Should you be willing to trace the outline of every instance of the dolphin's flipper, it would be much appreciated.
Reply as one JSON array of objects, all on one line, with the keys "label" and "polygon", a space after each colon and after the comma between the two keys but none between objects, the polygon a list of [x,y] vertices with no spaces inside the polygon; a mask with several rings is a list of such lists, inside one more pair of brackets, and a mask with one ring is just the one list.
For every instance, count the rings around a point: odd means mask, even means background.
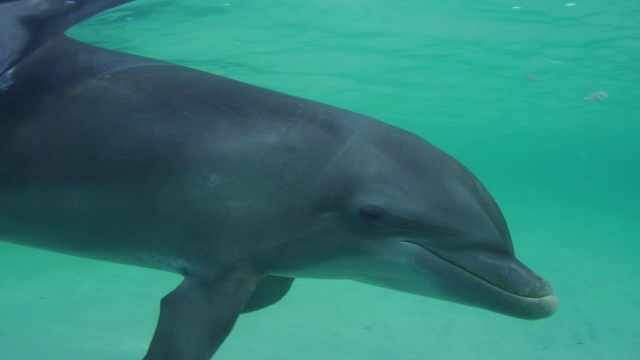
[{"label": "dolphin's flipper", "polygon": [[193,278],[188,277],[173,291],[164,297],[161,302],[161,310],[158,324],[145,360],[209,360],[230,332],[244,305],[251,296],[256,286],[258,280],[246,275],[233,273],[227,276],[219,277],[214,280]]},{"label": "dolphin's flipper", "polygon": [[294,278],[277,276],[270,275],[263,278],[259,283],[252,295],[243,308],[242,313],[246,313],[262,309],[274,304],[280,300],[286,295],[295,279]]},{"label": "dolphin's flipper", "polygon": [[[62,35],[65,30],[87,18],[113,7],[132,1],[133,0],[17,0],[8,2],[0,1],[0,76],[8,71],[30,53],[51,39]],[[8,86],[5,79],[4,87]]]}]

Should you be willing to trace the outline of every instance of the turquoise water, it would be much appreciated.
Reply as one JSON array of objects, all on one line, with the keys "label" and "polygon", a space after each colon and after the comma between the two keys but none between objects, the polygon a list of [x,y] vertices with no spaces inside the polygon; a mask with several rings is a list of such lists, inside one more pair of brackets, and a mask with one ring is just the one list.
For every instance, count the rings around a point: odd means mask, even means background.
[{"label": "turquoise water", "polygon": [[[243,316],[214,359],[226,360],[315,359],[640,359],[640,293],[639,289],[640,215],[640,4],[636,1],[521,1],[448,2],[355,0],[331,1],[149,1],[122,6],[72,29],[68,34],[93,44],[186,65],[242,81],[361,112],[415,132],[461,160],[485,183],[505,213],[519,258],[553,283],[561,302],[556,316],[532,323],[476,309],[344,281],[298,280],[285,300],[265,310]],[[179,278],[170,274],[82,259],[0,243],[0,359],[138,359],[144,354],[156,323],[159,299],[177,285]],[[583,99],[597,90],[609,94],[605,101],[596,102]]]}]

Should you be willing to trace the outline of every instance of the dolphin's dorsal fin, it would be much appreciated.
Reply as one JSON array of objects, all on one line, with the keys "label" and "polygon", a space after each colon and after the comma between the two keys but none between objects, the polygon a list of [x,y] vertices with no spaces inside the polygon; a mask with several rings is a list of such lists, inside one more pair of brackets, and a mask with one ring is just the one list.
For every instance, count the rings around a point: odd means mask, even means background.
[{"label": "dolphin's dorsal fin", "polygon": [[9,71],[25,57],[50,39],[60,36],[66,30],[72,26],[79,23],[87,18],[109,9],[134,0],[9,0],[0,0],[0,75]]}]

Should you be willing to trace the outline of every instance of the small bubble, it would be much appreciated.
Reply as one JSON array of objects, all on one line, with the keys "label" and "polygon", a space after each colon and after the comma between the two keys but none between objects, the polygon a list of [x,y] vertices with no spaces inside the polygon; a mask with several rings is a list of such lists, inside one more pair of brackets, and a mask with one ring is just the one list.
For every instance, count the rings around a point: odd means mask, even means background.
[{"label": "small bubble", "polygon": [[583,98],[586,100],[594,102],[601,102],[605,101],[608,97],[608,93],[607,93],[603,91],[599,90],[594,92]]}]

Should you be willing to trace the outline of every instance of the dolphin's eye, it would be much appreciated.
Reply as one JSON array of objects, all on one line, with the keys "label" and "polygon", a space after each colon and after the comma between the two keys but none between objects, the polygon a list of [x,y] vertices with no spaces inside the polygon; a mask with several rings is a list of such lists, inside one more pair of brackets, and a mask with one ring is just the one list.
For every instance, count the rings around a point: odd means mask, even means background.
[{"label": "dolphin's eye", "polygon": [[371,205],[365,205],[358,210],[358,217],[362,222],[371,224],[375,224],[379,223],[383,219],[385,215],[385,211],[377,206]]}]

